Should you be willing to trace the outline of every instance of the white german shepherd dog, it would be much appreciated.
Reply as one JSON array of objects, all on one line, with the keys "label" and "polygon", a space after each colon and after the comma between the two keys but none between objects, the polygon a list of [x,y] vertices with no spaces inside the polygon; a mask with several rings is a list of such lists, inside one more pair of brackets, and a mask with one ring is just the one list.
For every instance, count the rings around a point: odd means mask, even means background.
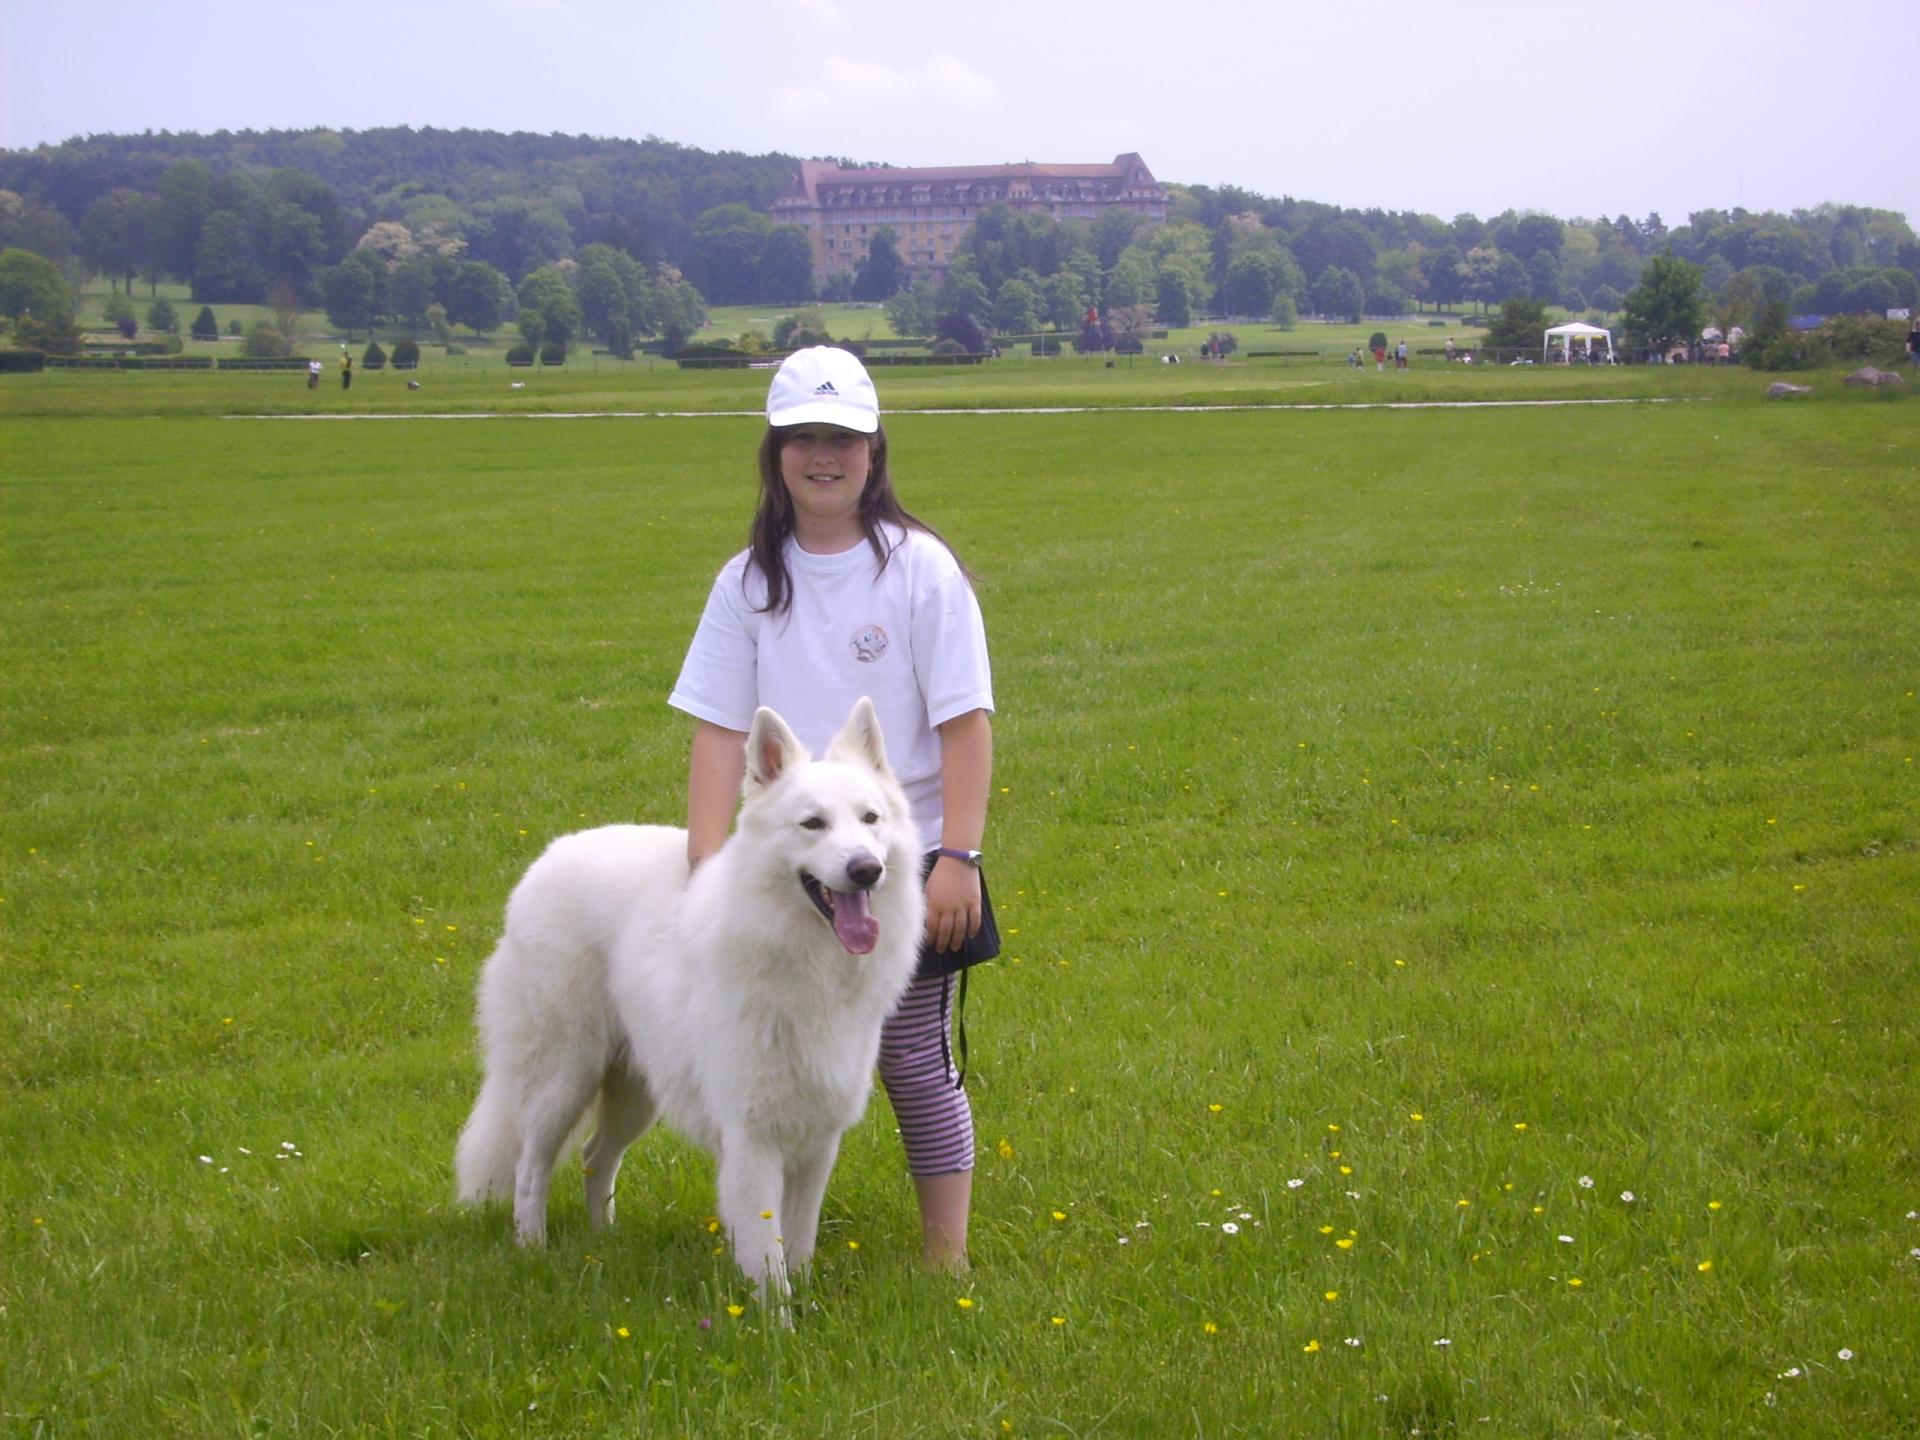
[{"label": "white german shepherd dog", "polygon": [[456,1152],[460,1197],[469,1202],[510,1192],[521,1243],[543,1242],[551,1172],[564,1145],[595,1098],[598,1114],[583,1153],[587,1217],[596,1229],[612,1220],[614,1183],[624,1150],[658,1117],[718,1158],[718,1209],[742,1272],[768,1296],[789,1295],[789,1274],[805,1266],[814,1248],[820,1208],[842,1134],[861,1117],[870,1093],[881,1027],[913,977],[923,922],[918,840],[905,796],[888,767],[875,708],[863,697],[822,759],[814,761],[775,712],[760,708],[748,737],[742,808],[729,841],[689,878],[683,829],[617,825],[561,837],[535,862],[510,896],[504,935],[479,979],[478,1024],[487,1075]]}]

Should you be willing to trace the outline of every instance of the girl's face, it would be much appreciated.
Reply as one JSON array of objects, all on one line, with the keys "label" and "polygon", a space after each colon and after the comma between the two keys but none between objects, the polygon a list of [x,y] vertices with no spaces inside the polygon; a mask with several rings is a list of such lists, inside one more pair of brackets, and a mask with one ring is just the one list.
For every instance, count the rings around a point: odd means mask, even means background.
[{"label": "girl's face", "polygon": [[804,424],[784,433],[780,453],[780,475],[795,508],[795,537],[803,549],[829,551],[849,548],[865,538],[859,522],[859,506],[871,466],[870,436],[828,424]]}]

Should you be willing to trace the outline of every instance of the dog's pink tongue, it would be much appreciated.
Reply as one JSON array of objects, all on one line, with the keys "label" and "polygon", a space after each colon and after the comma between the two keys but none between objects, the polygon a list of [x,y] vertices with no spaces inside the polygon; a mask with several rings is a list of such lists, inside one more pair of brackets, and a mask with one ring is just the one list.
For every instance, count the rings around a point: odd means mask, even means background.
[{"label": "dog's pink tongue", "polygon": [[870,912],[868,892],[858,890],[849,892],[831,891],[834,931],[848,953],[862,955],[870,953],[878,942],[879,924]]}]

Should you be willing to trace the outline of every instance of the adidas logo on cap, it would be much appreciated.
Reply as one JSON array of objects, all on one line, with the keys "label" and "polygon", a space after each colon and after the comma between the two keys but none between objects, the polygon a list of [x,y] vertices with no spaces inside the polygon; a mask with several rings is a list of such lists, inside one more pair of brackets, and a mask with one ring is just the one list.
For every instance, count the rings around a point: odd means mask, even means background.
[{"label": "adidas logo on cap", "polygon": [[838,391],[830,380],[824,382],[815,388],[812,393],[817,396],[829,396],[838,398]]}]

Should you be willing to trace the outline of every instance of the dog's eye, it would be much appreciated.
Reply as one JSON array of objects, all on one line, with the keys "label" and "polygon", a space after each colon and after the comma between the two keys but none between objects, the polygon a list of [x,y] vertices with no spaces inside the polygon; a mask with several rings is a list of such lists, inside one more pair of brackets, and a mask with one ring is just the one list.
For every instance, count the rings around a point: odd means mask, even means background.
[{"label": "dog's eye", "polygon": [[870,826],[877,824],[880,817],[876,812],[869,811],[863,815],[863,823]]},{"label": "dog's eye", "polygon": [[813,816],[801,821],[802,828],[816,831],[826,829],[828,823],[823,817]]}]

